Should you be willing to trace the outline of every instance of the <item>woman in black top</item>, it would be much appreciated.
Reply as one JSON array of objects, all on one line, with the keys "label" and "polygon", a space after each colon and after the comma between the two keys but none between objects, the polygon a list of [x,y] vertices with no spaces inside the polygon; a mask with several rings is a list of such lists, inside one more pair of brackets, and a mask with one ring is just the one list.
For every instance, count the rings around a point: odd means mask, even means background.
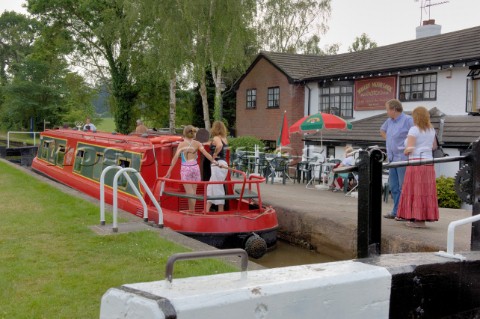
[{"label": "woman in black top", "polygon": [[[218,166],[211,166],[211,176],[210,181],[225,181],[228,170],[227,171],[228,164],[226,161],[226,150],[228,146],[228,142],[226,137],[227,131],[223,122],[219,121],[215,121],[212,126],[211,133],[213,139],[210,146],[211,155],[216,162],[218,162]],[[207,186],[207,196],[224,196],[225,194],[224,184],[213,184]],[[224,209],[225,199],[219,199],[217,200],[208,200],[206,210],[209,211],[213,203],[218,206],[218,211],[223,211]]]}]

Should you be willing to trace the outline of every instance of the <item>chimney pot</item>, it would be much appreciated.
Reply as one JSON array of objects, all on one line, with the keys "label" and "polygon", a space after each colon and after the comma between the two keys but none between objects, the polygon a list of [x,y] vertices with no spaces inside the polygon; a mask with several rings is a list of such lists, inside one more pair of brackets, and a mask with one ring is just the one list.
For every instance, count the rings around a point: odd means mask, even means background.
[{"label": "chimney pot", "polygon": [[435,23],[435,19],[428,19],[430,20],[425,20],[423,21],[423,25],[434,25]]}]

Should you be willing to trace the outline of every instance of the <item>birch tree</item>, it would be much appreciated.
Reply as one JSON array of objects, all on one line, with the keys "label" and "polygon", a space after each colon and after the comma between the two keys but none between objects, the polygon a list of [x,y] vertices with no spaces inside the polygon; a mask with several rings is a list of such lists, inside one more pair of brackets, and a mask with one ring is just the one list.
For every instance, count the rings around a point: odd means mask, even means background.
[{"label": "birch tree", "polygon": [[322,53],[318,46],[321,36],[328,30],[327,21],[330,16],[331,10],[331,0],[258,0],[258,13],[256,27],[258,31],[258,41],[263,50],[279,52],[298,53]]}]

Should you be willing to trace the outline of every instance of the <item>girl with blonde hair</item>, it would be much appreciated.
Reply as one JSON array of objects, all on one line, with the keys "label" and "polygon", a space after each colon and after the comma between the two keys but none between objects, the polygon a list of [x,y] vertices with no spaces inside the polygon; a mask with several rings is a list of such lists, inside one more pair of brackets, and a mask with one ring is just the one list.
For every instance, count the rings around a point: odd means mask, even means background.
[{"label": "girl with blonde hair", "polygon": [[[178,146],[169,168],[164,178],[169,178],[172,170],[176,163],[179,157],[181,157],[181,168],[180,172],[181,176],[181,180],[196,182],[201,181],[200,169],[197,161],[198,155],[198,150],[215,165],[219,164],[205,149],[202,144],[194,139],[198,130],[198,129],[191,125],[187,125],[184,129],[183,133],[184,139]],[[192,195],[196,194],[197,184],[193,183],[185,183],[184,185],[185,193]],[[191,198],[188,199],[189,210],[194,212],[196,200]]]}]

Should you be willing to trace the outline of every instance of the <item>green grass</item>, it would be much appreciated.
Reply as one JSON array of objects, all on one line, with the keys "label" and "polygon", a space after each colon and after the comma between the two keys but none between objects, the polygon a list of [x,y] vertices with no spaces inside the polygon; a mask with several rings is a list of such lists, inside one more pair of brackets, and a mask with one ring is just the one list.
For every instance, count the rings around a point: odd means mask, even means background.
[{"label": "green grass", "polygon": [[[0,267],[0,318],[99,318],[101,296],[110,288],[129,283],[163,280],[165,264],[169,255],[187,250],[174,243],[162,239],[154,232],[149,231],[103,236],[96,235],[88,227],[99,223],[99,206],[64,193],[50,185],[42,182],[0,161]],[[179,262],[175,267],[175,278],[185,277],[235,271],[233,267],[213,259],[199,259],[201,260]]]},{"label": "green grass", "polygon": [[[113,118],[102,118],[100,122],[96,126],[97,130],[107,132],[112,132],[116,130],[116,128],[115,123]],[[96,124],[95,122],[94,124]]]}]

